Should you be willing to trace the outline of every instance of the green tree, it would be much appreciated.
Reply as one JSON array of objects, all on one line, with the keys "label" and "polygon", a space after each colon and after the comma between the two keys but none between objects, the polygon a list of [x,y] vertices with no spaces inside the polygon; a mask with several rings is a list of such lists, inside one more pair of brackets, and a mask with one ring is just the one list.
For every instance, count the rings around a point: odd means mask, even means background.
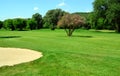
[{"label": "green tree", "polygon": [[53,10],[49,10],[44,17],[44,27],[48,27],[52,29],[53,29],[57,26],[57,22],[61,19],[62,16],[66,14],[66,12],[60,9],[51,9]]},{"label": "green tree", "polygon": [[36,29],[37,29],[37,22],[33,19],[28,19],[27,22],[27,28],[31,30]]},{"label": "green tree", "polygon": [[116,32],[120,32],[120,8],[119,10],[120,6],[120,0],[95,0],[94,4],[93,2],[94,7],[93,16],[95,18],[92,18],[94,22],[95,26],[99,25],[99,22],[102,17],[104,24],[104,28],[108,27],[112,27],[115,28]]},{"label": "green tree", "polygon": [[109,24],[110,22],[112,26],[113,23],[115,26],[116,32],[119,32],[120,34],[120,8],[119,10],[120,6],[120,0],[108,0],[108,6],[109,6],[107,11],[106,14],[106,19],[107,17]]},{"label": "green tree", "polygon": [[104,29],[103,26],[102,26],[103,24],[104,26],[104,23],[101,25],[100,21],[101,22],[105,22],[106,20],[106,11],[108,8],[108,4],[107,6],[106,0],[95,0],[94,4],[93,2],[94,8],[94,10],[91,14],[92,18],[91,16],[91,21],[92,25],[91,23],[92,27],[92,28],[99,29]]},{"label": "green tree", "polygon": [[91,28],[90,23],[90,16],[91,12],[76,12],[72,14],[77,14],[84,18],[85,23],[83,23],[85,24],[81,26],[82,28],[87,29],[87,30]]},{"label": "green tree", "polygon": [[32,17],[37,23],[37,29],[39,29],[43,27],[42,16],[38,13],[36,13],[32,15]]},{"label": "green tree", "polygon": [[72,34],[76,28],[82,25],[83,23],[84,25],[84,20],[80,15],[72,14],[66,14],[68,15],[64,15],[58,23],[59,28],[60,27],[63,27],[65,30],[68,36],[72,36]]},{"label": "green tree", "polygon": [[16,30],[20,30],[21,31],[25,29],[26,29],[27,24],[25,19],[17,18],[15,19],[13,19],[13,24]]},{"label": "green tree", "polygon": [[9,30],[9,29],[13,31],[14,29],[15,31],[15,26],[13,24],[13,20],[12,19],[8,19],[3,22],[3,26],[4,28]]},{"label": "green tree", "polygon": [[0,30],[3,26],[3,23],[4,22],[0,21]]}]

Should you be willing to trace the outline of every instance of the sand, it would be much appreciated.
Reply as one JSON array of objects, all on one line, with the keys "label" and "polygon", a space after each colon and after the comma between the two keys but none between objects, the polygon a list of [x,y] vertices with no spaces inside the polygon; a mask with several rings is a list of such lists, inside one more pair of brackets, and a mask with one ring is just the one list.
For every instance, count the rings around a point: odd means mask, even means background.
[{"label": "sand", "polygon": [[39,52],[27,49],[13,48],[1,48],[0,46],[0,67],[5,66],[13,66],[17,64],[28,62],[35,60],[43,56],[41,52]]}]

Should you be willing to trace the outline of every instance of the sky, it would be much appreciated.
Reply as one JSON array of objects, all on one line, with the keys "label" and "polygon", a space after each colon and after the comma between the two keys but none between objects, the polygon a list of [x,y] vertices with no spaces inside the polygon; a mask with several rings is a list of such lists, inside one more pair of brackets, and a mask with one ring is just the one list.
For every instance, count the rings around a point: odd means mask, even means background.
[{"label": "sky", "polygon": [[95,1],[93,0],[0,0],[0,20],[2,20],[2,21],[9,18],[31,18],[33,14],[38,13],[39,13],[43,16],[45,16],[46,12],[49,10],[59,8],[63,10],[71,13],[76,12],[91,12],[93,9],[93,5],[91,4]]}]

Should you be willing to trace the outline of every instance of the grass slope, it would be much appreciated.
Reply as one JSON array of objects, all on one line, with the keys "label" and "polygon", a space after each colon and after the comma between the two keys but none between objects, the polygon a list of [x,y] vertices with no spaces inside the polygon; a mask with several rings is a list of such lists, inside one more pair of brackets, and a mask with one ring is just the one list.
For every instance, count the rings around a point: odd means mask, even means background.
[{"label": "grass slope", "polygon": [[32,62],[26,63],[21,64],[9,67],[8,66],[2,67],[0,69],[0,76],[119,76],[120,74],[120,35],[112,32],[106,31],[108,32],[102,31],[93,31],[77,30],[74,32],[73,37],[67,37],[65,32],[63,31],[65,30],[57,30],[53,31],[47,30],[38,30],[36,31],[0,31],[0,47],[9,47],[26,48],[39,51],[42,52],[44,56],[41,58]]}]

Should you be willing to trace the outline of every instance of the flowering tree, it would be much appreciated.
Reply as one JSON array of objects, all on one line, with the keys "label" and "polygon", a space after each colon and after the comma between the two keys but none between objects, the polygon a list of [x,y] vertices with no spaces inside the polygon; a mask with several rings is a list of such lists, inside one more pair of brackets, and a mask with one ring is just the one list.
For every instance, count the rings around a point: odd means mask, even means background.
[{"label": "flowering tree", "polygon": [[76,28],[80,26],[84,23],[84,19],[79,15],[75,14],[68,14],[64,15],[61,19],[60,21],[59,19],[58,26],[64,28],[68,36],[72,36],[72,34]]}]

